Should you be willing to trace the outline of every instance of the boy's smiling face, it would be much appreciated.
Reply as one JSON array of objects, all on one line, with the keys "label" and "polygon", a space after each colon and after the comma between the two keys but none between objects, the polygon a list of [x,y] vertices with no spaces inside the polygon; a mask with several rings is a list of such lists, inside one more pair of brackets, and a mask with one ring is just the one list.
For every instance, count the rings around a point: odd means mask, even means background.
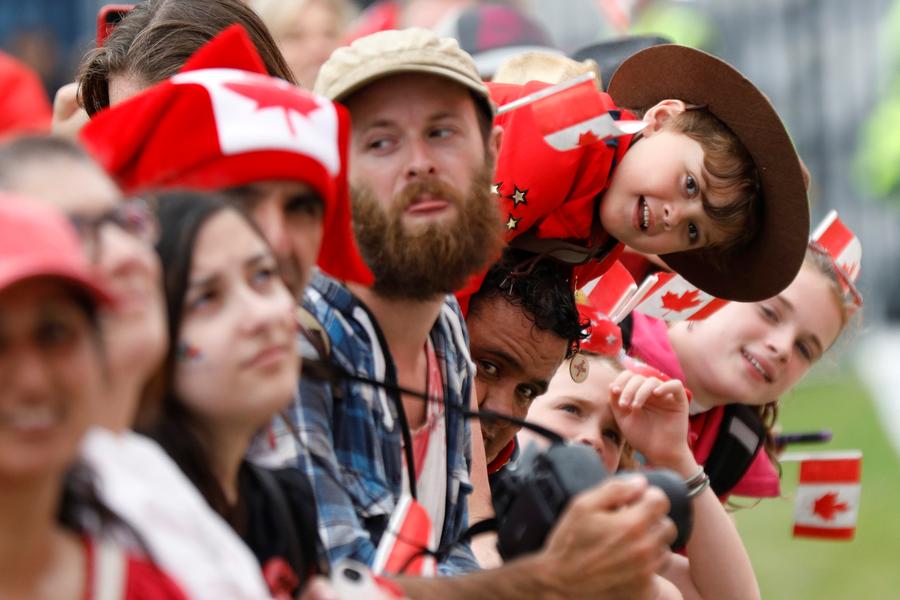
[{"label": "boy's smiling face", "polygon": [[600,204],[600,217],[602,225],[609,234],[637,251],[653,254],[664,254],[698,249],[728,240],[725,231],[706,211],[703,199],[715,206],[728,204],[731,199],[712,196],[708,191],[708,175],[704,168],[704,150],[698,142],[684,134],[665,127],[665,122],[675,114],[683,111],[683,104],[668,104],[664,102],[649,111],[645,117],[650,123],[639,142],[629,149],[611,177],[610,185]]}]

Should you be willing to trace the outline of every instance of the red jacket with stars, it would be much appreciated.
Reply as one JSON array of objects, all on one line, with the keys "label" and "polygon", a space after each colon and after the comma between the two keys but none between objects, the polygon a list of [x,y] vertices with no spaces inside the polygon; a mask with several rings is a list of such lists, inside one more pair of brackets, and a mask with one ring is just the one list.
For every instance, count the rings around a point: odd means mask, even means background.
[{"label": "red jacket with stars", "polygon": [[[612,264],[622,251],[623,245],[610,237],[603,229],[599,217],[599,206],[614,169],[631,143],[632,136],[625,136],[564,151],[556,150],[547,143],[530,107],[526,106],[495,117],[495,123],[504,129],[492,188],[497,198],[506,232],[505,238],[508,243],[526,231],[541,239],[560,239],[590,248],[608,247],[599,259],[575,268],[573,288],[600,275]],[[550,86],[546,83],[533,81],[525,85],[488,83],[492,100],[499,106]],[[485,273],[480,273],[472,278],[463,290],[456,295],[466,311],[469,296],[479,289]],[[635,119],[633,115],[618,108],[607,94],[598,92],[605,109],[617,119]]]}]

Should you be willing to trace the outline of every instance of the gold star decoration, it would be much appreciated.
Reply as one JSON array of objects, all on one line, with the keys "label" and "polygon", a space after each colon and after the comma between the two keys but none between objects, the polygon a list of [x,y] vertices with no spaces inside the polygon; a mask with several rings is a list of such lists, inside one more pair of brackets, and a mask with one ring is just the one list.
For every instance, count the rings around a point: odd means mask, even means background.
[{"label": "gold star decoration", "polygon": [[524,204],[527,205],[527,200],[526,196],[529,190],[521,190],[516,186],[513,194],[510,198],[514,201],[514,207],[516,207],[520,204]]},{"label": "gold star decoration", "polygon": [[516,218],[509,214],[508,221],[506,222],[506,226],[507,230],[511,231],[517,229],[519,221],[521,221],[521,218]]},{"label": "gold star decoration", "polygon": [[503,182],[495,182],[491,187],[491,193],[495,195],[500,195],[500,190],[503,184]]}]

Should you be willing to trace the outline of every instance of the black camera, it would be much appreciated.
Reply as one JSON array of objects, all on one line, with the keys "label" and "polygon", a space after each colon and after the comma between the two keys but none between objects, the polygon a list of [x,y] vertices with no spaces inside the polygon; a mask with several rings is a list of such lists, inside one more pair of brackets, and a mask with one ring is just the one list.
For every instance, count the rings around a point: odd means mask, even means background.
[{"label": "black camera", "polygon": [[[518,460],[496,475],[492,487],[493,502],[497,519],[498,549],[501,556],[506,560],[539,550],[565,507],[574,496],[598,484],[609,475],[594,449],[585,445],[553,444],[543,453],[534,445],[527,447]],[[663,490],[670,502],[669,518],[675,523],[678,534],[672,546],[673,551],[682,548],[686,543],[691,531],[693,520],[692,507],[684,481],[673,472],[666,470],[648,470],[640,472],[646,476],[650,484]]]}]

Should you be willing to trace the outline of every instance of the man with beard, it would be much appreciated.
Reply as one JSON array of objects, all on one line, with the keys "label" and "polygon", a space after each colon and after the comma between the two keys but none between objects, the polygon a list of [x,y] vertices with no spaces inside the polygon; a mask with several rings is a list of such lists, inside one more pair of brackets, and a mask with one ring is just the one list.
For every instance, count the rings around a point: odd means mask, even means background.
[{"label": "man with beard", "polygon": [[[472,435],[460,411],[472,403],[474,372],[465,325],[452,293],[499,255],[502,223],[489,189],[500,132],[492,127],[493,107],[472,61],[453,40],[439,38],[423,29],[375,33],[335,52],[321,70],[315,90],[348,106],[352,117],[350,168],[354,226],[360,250],[376,279],[371,288],[316,275],[307,291],[306,306],[321,326],[324,339],[319,349],[332,365],[332,377],[326,381],[304,377],[292,417],[303,446],[297,464],[309,474],[316,495],[321,537],[332,565],[350,557],[392,574],[427,573],[413,560],[392,564],[392,540],[418,547],[400,519],[411,496],[430,518],[430,549],[436,549],[440,574],[459,574],[478,569],[468,544],[459,540],[468,525],[469,457],[480,458],[480,477],[485,476],[481,435]],[[643,597],[651,591],[650,574],[661,565],[675,528],[665,516],[669,502],[639,477],[608,482],[576,498],[551,534],[543,552],[490,571],[439,579],[403,577],[397,580],[411,598],[464,598],[487,594],[502,598],[537,597]],[[479,464],[472,459],[474,482]],[[341,252],[340,248],[326,247],[323,252]]]}]

